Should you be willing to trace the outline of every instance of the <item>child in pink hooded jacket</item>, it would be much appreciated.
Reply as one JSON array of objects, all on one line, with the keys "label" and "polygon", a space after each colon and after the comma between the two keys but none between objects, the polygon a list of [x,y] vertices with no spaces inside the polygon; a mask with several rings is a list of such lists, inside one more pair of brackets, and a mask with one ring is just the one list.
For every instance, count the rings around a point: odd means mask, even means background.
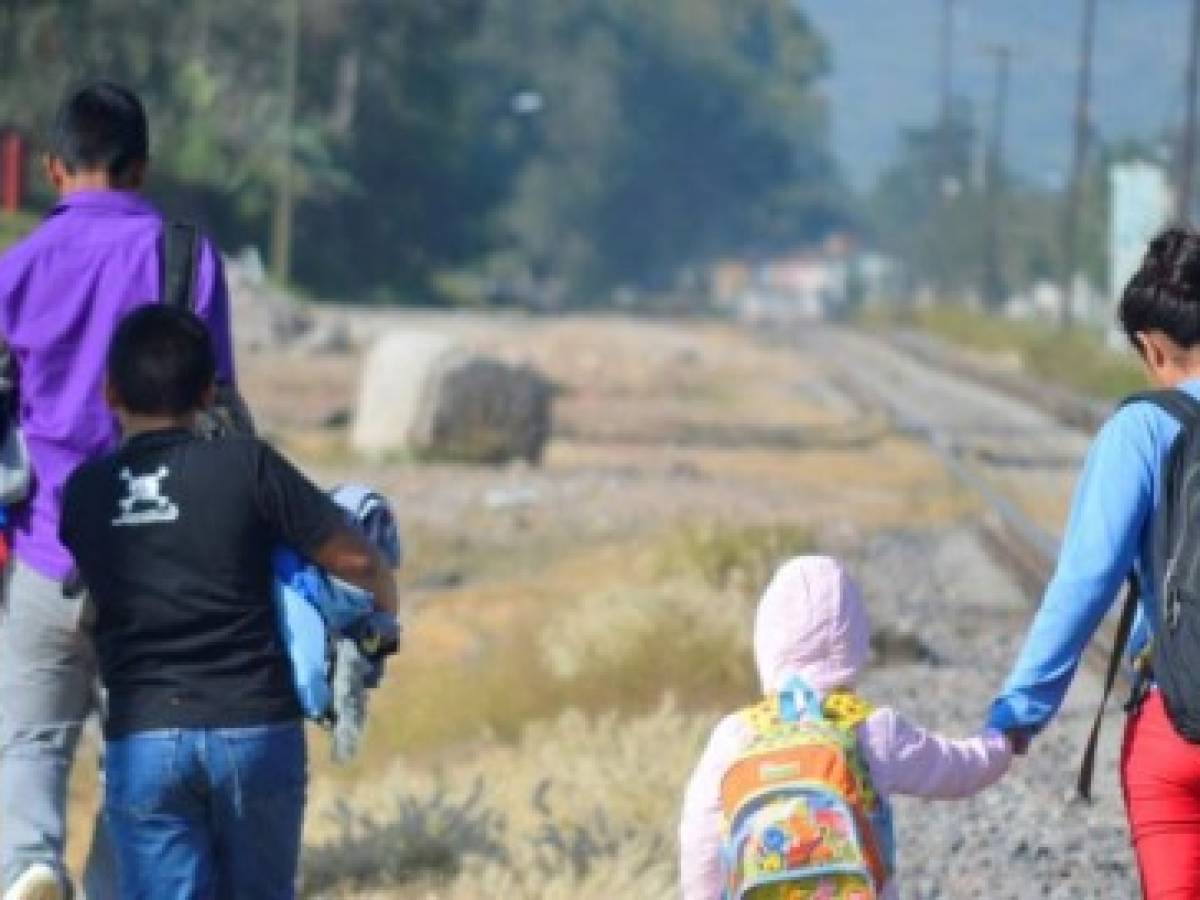
[{"label": "child in pink hooded jacket", "polygon": [[[821,695],[853,685],[869,654],[869,627],[859,592],[839,562],[828,557],[798,557],[780,567],[760,601],[754,629],[755,657],[764,694],[774,695],[797,677]],[[1007,738],[993,730],[965,740],[952,740],[912,724],[891,708],[878,708],[857,729],[858,741],[876,792],[884,798],[897,793],[937,799],[954,799],[972,796],[997,781],[1006,771],[1013,755]],[[680,827],[682,892],[684,900],[719,900],[724,887],[720,856],[724,828],[719,796],[722,777],[748,745],[751,735],[742,717],[732,714],[717,724],[686,791]],[[893,881],[882,890],[884,900],[898,897]]]}]

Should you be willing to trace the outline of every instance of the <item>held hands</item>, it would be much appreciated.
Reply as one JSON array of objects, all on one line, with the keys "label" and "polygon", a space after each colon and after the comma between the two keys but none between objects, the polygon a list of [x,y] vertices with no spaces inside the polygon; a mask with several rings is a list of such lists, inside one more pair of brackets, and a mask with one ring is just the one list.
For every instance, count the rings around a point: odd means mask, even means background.
[{"label": "held hands", "polygon": [[1032,739],[1032,733],[1027,729],[1018,729],[1005,730],[1003,733],[1013,754],[1017,756],[1026,756]]}]

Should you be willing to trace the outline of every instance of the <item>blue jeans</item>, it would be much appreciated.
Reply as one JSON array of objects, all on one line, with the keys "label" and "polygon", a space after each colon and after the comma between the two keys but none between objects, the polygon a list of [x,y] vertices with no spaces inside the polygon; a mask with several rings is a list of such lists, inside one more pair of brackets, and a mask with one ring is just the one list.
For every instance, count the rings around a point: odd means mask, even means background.
[{"label": "blue jeans", "polygon": [[302,723],[289,722],[241,728],[207,729],[171,729],[141,732],[106,743],[104,816],[116,851],[121,900],[294,900],[306,783],[306,749]]}]

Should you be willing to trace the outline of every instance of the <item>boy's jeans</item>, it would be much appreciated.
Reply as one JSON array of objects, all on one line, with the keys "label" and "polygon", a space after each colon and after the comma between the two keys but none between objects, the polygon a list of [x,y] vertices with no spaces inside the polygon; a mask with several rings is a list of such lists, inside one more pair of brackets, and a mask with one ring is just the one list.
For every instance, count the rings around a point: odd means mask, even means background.
[{"label": "boy's jeans", "polygon": [[122,900],[292,900],[295,896],[306,782],[306,753],[303,726],[299,721],[239,728],[209,729],[169,729],[141,732],[105,743],[105,819],[117,854]]},{"label": "boy's jeans", "polygon": [[[84,720],[97,706],[95,659],[88,633],[90,605],[82,593],[67,597],[62,585],[15,560],[6,573],[4,595],[0,600],[0,891],[33,863],[45,863],[62,871],[67,783]],[[88,900],[116,900],[111,861],[102,830],[98,827],[83,884]]]}]

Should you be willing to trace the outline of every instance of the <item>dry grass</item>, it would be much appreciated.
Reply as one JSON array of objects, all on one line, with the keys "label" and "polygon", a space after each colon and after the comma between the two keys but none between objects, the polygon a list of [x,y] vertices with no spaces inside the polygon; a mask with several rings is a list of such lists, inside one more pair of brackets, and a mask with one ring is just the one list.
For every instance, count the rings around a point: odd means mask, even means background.
[{"label": "dry grass", "polygon": [[683,785],[712,723],[712,716],[684,715],[668,701],[644,716],[587,716],[570,710],[549,721],[528,725],[513,746],[492,746],[451,768],[454,774],[399,766],[369,789],[352,793],[319,832],[320,848],[308,854],[304,872],[305,894],[325,897],[335,887],[349,895],[447,900],[502,896],[508,898],[660,898],[673,892],[677,850],[675,827]]},{"label": "dry grass", "polygon": [[[803,386],[821,377],[789,351],[762,348],[727,328],[590,321],[538,324],[517,359],[539,363],[565,390],[556,415],[560,430],[540,471],[515,477],[476,470],[397,466],[378,470],[407,508],[431,511],[414,522],[422,572],[459,569],[468,579],[456,589],[420,593],[407,644],[376,701],[364,756],[347,770],[316,769],[308,839],[309,885],[337,883],[348,895],[453,900],[485,897],[660,898],[675,892],[675,822],[682,787],[716,713],[736,707],[757,692],[749,644],[753,600],[780,560],[814,548],[817,533],[837,522],[861,528],[956,520],[972,503],[923,448],[888,434],[876,420],[850,418],[814,403]],[[542,499],[531,507],[501,517],[478,509],[478,498],[492,483],[514,481],[535,486]],[[749,438],[743,446],[722,441],[743,426]],[[345,802],[343,819],[327,817]]]},{"label": "dry grass", "polygon": [[683,578],[698,575],[711,590],[733,592],[747,599],[768,581],[781,561],[811,551],[815,545],[811,528],[785,524],[732,527],[710,522],[689,526],[666,538],[653,553],[658,573]]},{"label": "dry grass", "polygon": [[1015,503],[1024,514],[1050,534],[1059,534],[1063,532],[1070,504],[1072,484],[1062,484],[1063,479],[1021,477],[1016,476],[1001,479],[997,478],[992,479],[1003,493]]},{"label": "dry grass", "polygon": [[366,756],[350,769],[333,774],[345,783],[379,767],[379,761],[401,754],[422,757],[446,747],[515,740],[527,724],[571,707],[593,712],[652,709],[668,690],[688,699],[690,707],[729,703],[753,690],[752,669],[747,642],[753,595],[781,560],[812,547],[811,532],[785,524],[727,528],[711,526],[673,531],[656,540],[617,544],[580,553],[530,576],[464,588],[419,611],[412,624],[409,644],[389,669],[385,688],[377,697]]},{"label": "dry grass", "polygon": [[1022,367],[1031,374],[1102,399],[1116,399],[1145,388],[1145,375],[1133,355],[1111,351],[1098,335],[1079,327],[1065,334],[1048,323],[1015,322],[956,308],[937,308],[916,313],[914,321],[920,327],[956,344],[989,353],[1014,355]]},{"label": "dry grass", "polygon": [[87,854],[98,807],[98,743],[89,735],[84,738],[82,749],[78,756],[72,774],[69,792],[70,815],[69,819],[67,857],[73,871],[80,872]]},{"label": "dry grass", "polygon": [[[516,591],[501,585],[466,590],[422,611],[413,630],[427,637],[398,660],[376,707],[368,757],[340,777],[317,779],[305,872],[310,896],[327,896],[335,888],[354,896],[443,898],[510,897],[665,897],[675,880],[675,826],[682,787],[714,716],[712,712],[685,713],[669,696],[685,697],[690,710],[731,709],[755,694],[749,637],[755,594],[781,560],[812,548],[810,530],[771,524],[730,528],[711,524],[669,531],[655,540],[599,548],[550,567]],[[387,764],[393,749],[404,754],[403,764]]]},{"label": "dry grass", "polygon": [[[754,597],[782,558],[811,549],[826,529],[955,521],[972,503],[923,448],[887,433],[880,422],[823,406],[809,390],[823,374],[786,348],[765,348],[725,325],[635,322],[603,318],[522,322],[456,317],[441,324],[509,360],[534,362],[565,389],[555,414],[559,430],[540,470],[417,465],[404,459],[369,465],[347,453],[344,431],[319,426],[354,400],[354,369],[344,359],[300,366],[292,359],[250,358],[241,367],[251,401],[278,438],[322,481],[367,480],[394,497],[409,542],[412,560],[405,577],[414,606],[405,647],[377,693],[362,756],[347,768],[333,769],[320,734],[312,735],[313,774],[305,869],[309,895],[471,900],[483,897],[657,898],[673,894],[675,823],[682,784],[717,713],[744,703],[756,690],[748,643]],[[537,502],[514,511],[488,508],[488,491],[513,485],[533,490]],[[89,815],[90,787],[82,769],[75,804],[77,819]],[[448,572],[455,586],[428,586]]]}]

